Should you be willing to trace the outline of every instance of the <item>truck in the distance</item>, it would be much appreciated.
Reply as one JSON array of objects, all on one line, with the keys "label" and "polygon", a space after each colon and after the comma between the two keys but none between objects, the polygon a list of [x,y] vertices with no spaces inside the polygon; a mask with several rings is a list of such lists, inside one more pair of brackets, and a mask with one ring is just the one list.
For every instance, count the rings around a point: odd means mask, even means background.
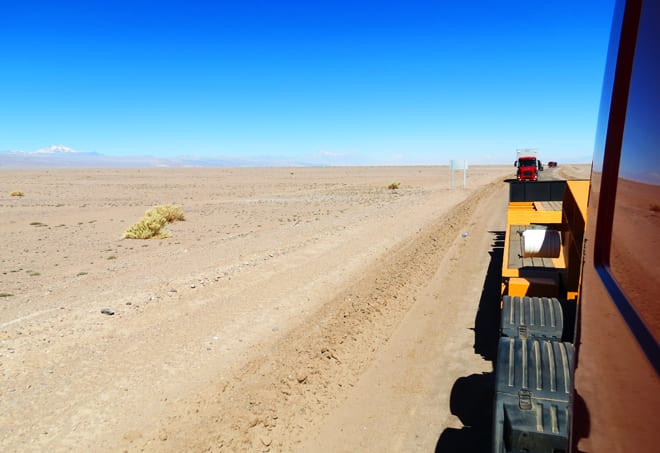
[{"label": "truck in the distance", "polygon": [[518,181],[538,181],[538,172],[540,169],[540,162],[537,157],[538,150],[534,149],[517,149],[517,159],[514,164],[517,168],[517,172],[516,177]]}]

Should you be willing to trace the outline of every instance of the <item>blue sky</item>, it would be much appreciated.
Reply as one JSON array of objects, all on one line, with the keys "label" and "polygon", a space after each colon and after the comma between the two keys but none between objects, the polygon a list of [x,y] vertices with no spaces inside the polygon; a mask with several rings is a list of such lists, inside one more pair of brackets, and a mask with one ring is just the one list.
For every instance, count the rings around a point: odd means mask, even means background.
[{"label": "blue sky", "polygon": [[0,17],[0,150],[35,150],[59,143],[81,151],[112,155],[229,157],[278,163],[359,164],[446,164],[451,158],[465,158],[474,163],[513,163],[516,148],[538,148],[542,161],[590,162],[614,1],[550,1],[380,2],[172,1],[134,1],[34,2],[2,2]]}]

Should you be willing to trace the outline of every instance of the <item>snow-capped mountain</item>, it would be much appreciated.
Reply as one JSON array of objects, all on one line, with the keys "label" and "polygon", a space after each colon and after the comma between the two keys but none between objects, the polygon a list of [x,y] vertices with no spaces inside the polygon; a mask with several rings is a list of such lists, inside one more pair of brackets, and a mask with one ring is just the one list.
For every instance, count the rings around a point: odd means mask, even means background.
[{"label": "snow-capped mountain", "polygon": [[33,153],[38,154],[46,154],[67,153],[74,153],[78,152],[74,149],[63,145],[51,145],[51,146],[33,151]]},{"label": "snow-capped mountain", "polygon": [[164,157],[117,155],[110,156],[95,152],[78,151],[65,145],[51,145],[51,146],[33,151],[24,151],[20,150],[4,151],[0,150],[0,168],[97,168],[120,167],[231,167],[292,166],[309,166],[313,164],[303,162],[262,158],[210,157]]},{"label": "snow-capped mountain", "polygon": [[51,167],[55,168],[62,167],[84,167],[103,166],[103,162],[100,154],[93,152],[80,152],[70,147],[61,145],[53,145],[32,151],[18,150],[0,151],[0,167],[10,168]]},{"label": "snow-capped mountain", "polygon": [[63,145],[56,145],[54,144],[47,147],[38,149],[33,151],[17,150],[5,151],[5,153],[24,155],[46,155],[69,154],[67,155],[78,153],[78,151],[70,147]]}]

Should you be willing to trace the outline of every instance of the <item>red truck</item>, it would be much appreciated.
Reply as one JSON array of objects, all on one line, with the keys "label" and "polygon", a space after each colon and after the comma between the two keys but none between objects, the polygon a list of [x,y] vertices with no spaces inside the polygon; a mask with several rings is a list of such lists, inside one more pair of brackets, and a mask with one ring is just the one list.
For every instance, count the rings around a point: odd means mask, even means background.
[{"label": "red truck", "polygon": [[541,168],[541,164],[537,157],[538,150],[534,149],[517,149],[517,159],[514,164],[517,168],[517,174],[516,176],[518,181],[538,181],[538,173]]}]

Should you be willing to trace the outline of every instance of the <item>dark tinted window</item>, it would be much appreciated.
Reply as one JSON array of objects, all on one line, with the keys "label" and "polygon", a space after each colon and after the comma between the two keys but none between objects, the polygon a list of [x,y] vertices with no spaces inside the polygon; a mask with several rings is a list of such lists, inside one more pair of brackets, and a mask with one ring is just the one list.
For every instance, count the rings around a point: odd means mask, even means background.
[{"label": "dark tinted window", "polygon": [[660,72],[660,44],[656,22],[660,16],[658,2],[645,2],[644,8],[656,10],[642,15],[628,101],[628,107],[621,152],[610,256],[611,272],[617,283],[655,337],[660,339],[660,80],[654,79]]}]

